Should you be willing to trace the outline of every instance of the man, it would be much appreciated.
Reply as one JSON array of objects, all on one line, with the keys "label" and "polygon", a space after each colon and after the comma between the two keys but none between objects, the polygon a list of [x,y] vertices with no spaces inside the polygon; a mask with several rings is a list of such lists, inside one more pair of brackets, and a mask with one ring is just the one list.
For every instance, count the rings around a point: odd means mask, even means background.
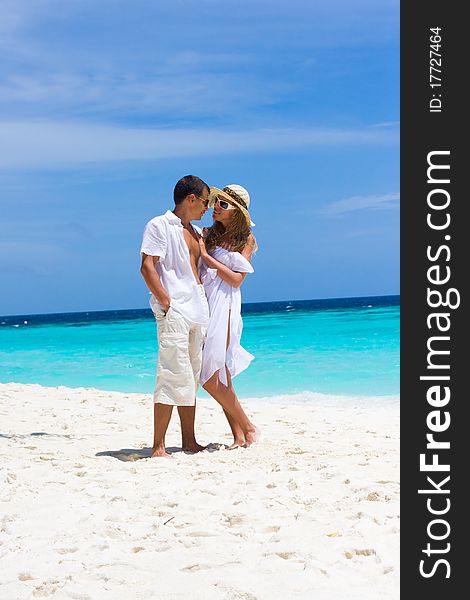
[{"label": "man", "polygon": [[174,189],[174,209],[149,221],[145,227],[141,249],[142,262],[141,273],[151,294],[150,304],[156,318],[158,331],[158,358],[156,387],[154,394],[154,440],[152,457],[170,457],[165,448],[165,436],[171,417],[173,406],[177,406],[181,424],[183,449],[194,452],[204,449],[196,442],[194,430],[196,393],[198,387],[202,356],[202,347],[209,314],[206,298],[198,274],[197,265],[200,253],[199,242],[200,230],[191,224],[191,219],[200,220],[207,210],[210,189],[207,184],[197,177],[189,175],[179,180]]}]

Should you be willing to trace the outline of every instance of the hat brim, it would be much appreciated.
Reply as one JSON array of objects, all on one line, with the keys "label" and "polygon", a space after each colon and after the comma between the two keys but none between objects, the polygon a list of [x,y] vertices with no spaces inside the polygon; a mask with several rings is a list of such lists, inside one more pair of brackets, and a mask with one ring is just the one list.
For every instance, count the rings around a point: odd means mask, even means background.
[{"label": "hat brim", "polygon": [[227,193],[220,189],[215,187],[210,187],[209,202],[209,207],[212,208],[214,207],[216,200],[218,196],[222,196],[224,198],[229,202],[232,204],[237,204],[232,197],[227,194]]},{"label": "hat brim", "polygon": [[237,206],[243,213],[248,223],[252,227],[256,226],[251,220],[250,215],[247,209],[239,203],[231,196],[222,190],[218,188],[214,187],[210,187],[209,201],[208,208],[213,208],[215,204],[217,197],[221,196],[225,199],[231,204]]}]

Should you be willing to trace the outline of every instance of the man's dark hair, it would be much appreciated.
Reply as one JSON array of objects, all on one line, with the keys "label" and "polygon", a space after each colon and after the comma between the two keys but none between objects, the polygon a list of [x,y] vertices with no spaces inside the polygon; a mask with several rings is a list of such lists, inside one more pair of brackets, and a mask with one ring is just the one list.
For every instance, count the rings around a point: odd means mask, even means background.
[{"label": "man's dark hair", "polygon": [[201,196],[203,191],[206,190],[209,192],[209,186],[202,180],[198,177],[193,175],[187,175],[180,179],[176,184],[174,190],[174,201],[175,205],[180,204],[188,195],[193,194],[197,196]]}]

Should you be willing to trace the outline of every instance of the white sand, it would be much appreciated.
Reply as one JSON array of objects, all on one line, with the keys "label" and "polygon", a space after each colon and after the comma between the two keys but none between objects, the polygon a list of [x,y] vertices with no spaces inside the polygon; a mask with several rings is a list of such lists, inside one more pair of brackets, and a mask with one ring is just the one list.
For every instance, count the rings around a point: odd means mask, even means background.
[{"label": "white sand", "polygon": [[[334,402],[329,397],[311,396],[312,403],[303,403],[291,395],[272,402],[248,400],[243,403],[264,434],[260,443],[248,449],[213,451],[191,456],[177,451],[174,459],[147,459],[152,432],[152,404],[149,396],[103,392],[92,389],[45,388],[37,385],[0,384],[0,583],[0,599],[11,600],[46,597],[102,600],[193,599],[197,600],[386,599],[399,597],[399,478],[398,404],[380,404],[371,400]],[[198,402],[197,426],[200,443],[229,441],[226,423],[218,405],[206,398]],[[167,435],[167,446],[178,448],[180,441],[176,412]]]}]

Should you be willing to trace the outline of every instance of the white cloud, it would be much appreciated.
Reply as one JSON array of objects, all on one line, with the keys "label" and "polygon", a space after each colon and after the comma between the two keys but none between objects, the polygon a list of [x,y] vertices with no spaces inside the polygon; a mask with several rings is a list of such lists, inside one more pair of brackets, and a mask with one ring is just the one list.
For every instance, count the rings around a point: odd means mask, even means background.
[{"label": "white cloud", "polygon": [[189,156],[200,156],[285,150],[292,148],[320,145],[369,144],[395,144],[398,140],[396,134],[386,131],[366,129],[359,130],[326,129],[314,128],[306,129],[280,128],[249,130],[226,130],[190,128],[186,129],[162,129],[122,127],[72,122],[17,121],[13,122],[0,122],[0,137],[1,143],[0,168],[6,169],[27,168],[50,168],[100,162],[117,161],[153,160]]},{"label": "white cloud", "polygon": [[397,127],[400,125],[400,121],[396,120],[397,121],[385,121],[374,124],[370,127],[378,128],[393,127]]},{"label": "white cloud", "polygon": [[[310,101],[315,102],[314,89],[320,89],[325,67],[317,50],[323,46],[343,48],[349,44],[365,44],[370,37],[382,44],[387,32],[396,36],[397,0],[359,0],[353,4],[346,0],[324,0],[314,3],[304,0],[295,0],[289,3],[271,0],[267,11],[268,0],[254,0],[240,8],[238,0],[184,0],[160,3],[149,0],[140,0],[138,6],[118,0],[4,0],[0,5],[0,44],[4,66],[0,75],[0,100],[2,113],[11,118],[74,119],[91,114],[131,119],[151,117],[167,123],[170,117],[177,123],[186,122],[192,117],[226,118],[226,123],[247,122],[250,118],[260,122],[272,107],[275,118],[292,122]],[[237,44],[229,43],[220,34],[220,24],[226,16],[231,11],[230,26],[236,34]],[[312,59],[316,65],[304,76],[295,77],[288,70],[295,72]]]},{"label": "white cloud", "polygon": [[377,195],[353,196],[330,204],[320,209],[321,214],[335,215],[358,210],[372,210],[395,209],[399,207],[400,194],[398,193],[393,193]]},{"label": "white cloud", "polygon": [[0,86],[0,100],[11,114],[34,112],[35,117],[45,117],[58,111],[68,114],[104,113],[108,115],[118,112],[128,115],[149,114],[161,116],[171,114],[180,118],[190,115],[231,115],[234,111],[271,104],[288,92],[288,85],[279,83],[263,83],[246,75],[188,72],[168,74],[156,74],[151,77],[143,77],[140,73],[113,72],[109,70],[86,75],[78,73],[64,72],[33,74],[10,74]]}]

